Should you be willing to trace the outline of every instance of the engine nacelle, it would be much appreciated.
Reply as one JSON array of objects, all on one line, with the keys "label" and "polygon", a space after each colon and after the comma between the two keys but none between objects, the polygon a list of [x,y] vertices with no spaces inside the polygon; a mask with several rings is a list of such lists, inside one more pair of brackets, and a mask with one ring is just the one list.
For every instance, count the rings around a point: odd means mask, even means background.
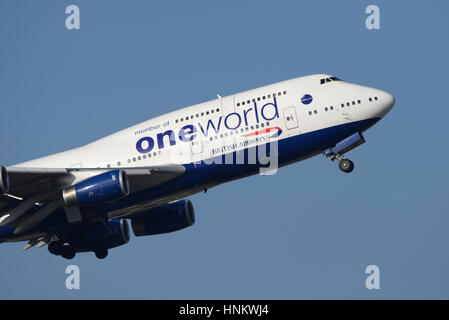
[{"label": "engine nacelle", "polygon": [[128,195],[130,191],[127,175],[124,170],[113,170],[89,178],[78,183],[62,191],[64,201],[67,206],[86,206],[100,204],[120,199]]},{"label": "engine nacelle", "polygon": [[100,221],[88,224],[79,230],[73,230],[78,234],[83,234],[82,240],[74,243],[77,252],[83,252],[94,251],[99,246],[105,249],[109,249],[123,245],[129,242],[130,238],[129,226],[125,219],[114,219],[107,222],[107,225]]},{"label": "engine nacelle", "polygon": [[5,167],[1,166],[0,167],[0,194],[8,193],[9,191],[9,179],[7,171]]},{"label": "engine nacelle", "polygon": [[109,249],[123,245],[129,242],[130,238],[130,236],[129,227],[127,221],[124,219],[113,219],[115,220],[110,220],[108,223],[111,228],[112,232],[112,234],[106,239],[105,244],[105,248]]},{"label": "engine nacelle", "polygon": [[195,220],[194,208],[190,200],[182,200],[169,204],[160,206],[149,210],[139,215],[131,220],[132,227],[133,231],[136,236],[144,236],[160,234],[172,232],[180,230],[190,226],[194,224]]}]

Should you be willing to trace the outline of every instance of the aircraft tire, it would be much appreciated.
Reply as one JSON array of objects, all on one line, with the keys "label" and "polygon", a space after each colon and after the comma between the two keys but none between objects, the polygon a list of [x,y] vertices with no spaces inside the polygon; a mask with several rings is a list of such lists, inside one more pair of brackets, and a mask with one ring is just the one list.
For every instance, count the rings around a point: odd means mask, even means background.
[{"label": "aircraft tire", "polygon": [[98,259],[102,259],[106,258],[108,254],[108,250],[104,248],[103,249],[99,249],[95,251],[95,255]]},{"label": "aircraft tire", "polygon": [[76,251],[74,247],[70,245],[64,245],[61,250],[61,256],[69,260],[74,258],[76,254]]},{"label": "aircraft tire", "polygon": [[346,159],[341,159],[339,162],[339,169],[346,173],[349,173],[353,171],[354,167],[354,163],[350,160],[345,158]]}]

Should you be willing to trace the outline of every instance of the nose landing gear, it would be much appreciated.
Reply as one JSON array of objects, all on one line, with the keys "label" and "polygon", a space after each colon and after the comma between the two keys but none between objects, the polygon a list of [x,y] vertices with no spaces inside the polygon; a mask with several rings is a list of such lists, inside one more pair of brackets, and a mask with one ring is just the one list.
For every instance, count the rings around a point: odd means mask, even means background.
[{"label": "nose landing gear", "polygon": [[333,161],[337,159],[339,162],[339,169],[344,172],[347,173],[351,173],[354,169],[354,163],[350,159],[342,157],[342,155],[333,153],[334,152],[328,151],[324,153],[325,156],[329,158]]},{"label": "nose landing gear", "polygon": [[350,160],[346,158],[343,158],[339,160],[339,169],[346,173],[349,173],[353,171],[354,167],[354,163]]}]

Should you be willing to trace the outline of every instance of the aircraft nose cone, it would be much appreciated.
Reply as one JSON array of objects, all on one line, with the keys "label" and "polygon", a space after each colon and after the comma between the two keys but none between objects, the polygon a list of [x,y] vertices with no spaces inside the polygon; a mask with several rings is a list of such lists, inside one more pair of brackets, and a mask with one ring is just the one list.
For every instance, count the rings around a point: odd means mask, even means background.
[{"label": "aircraft nose cone", "polygon": [[384,93],[385,95],[385,100],[386,108],[389,110],[387,111],[391,110],[395,103],[395,99],[394,96],[386,92]]},{"label": "aircraft nose cone", "polygon": [[381,99],[380,98],[381,105],[380,116],[382,117],[386,115],[393,107],[395,103],[395,99],[394,96],[387,92],[382,91],[380,95]]}]

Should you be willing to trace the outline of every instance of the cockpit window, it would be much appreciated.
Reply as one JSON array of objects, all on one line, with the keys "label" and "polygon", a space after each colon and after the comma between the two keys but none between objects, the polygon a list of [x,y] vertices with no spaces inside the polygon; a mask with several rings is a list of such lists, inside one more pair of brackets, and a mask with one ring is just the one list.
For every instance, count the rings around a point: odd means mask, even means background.
[{"label": "cockpit window", "polygon": [[324,84],[328,82],[335,81],[342,81],[342,80],[336,77],[328,77],[330,78],[326,78],[320,79],[320,84]]}]

